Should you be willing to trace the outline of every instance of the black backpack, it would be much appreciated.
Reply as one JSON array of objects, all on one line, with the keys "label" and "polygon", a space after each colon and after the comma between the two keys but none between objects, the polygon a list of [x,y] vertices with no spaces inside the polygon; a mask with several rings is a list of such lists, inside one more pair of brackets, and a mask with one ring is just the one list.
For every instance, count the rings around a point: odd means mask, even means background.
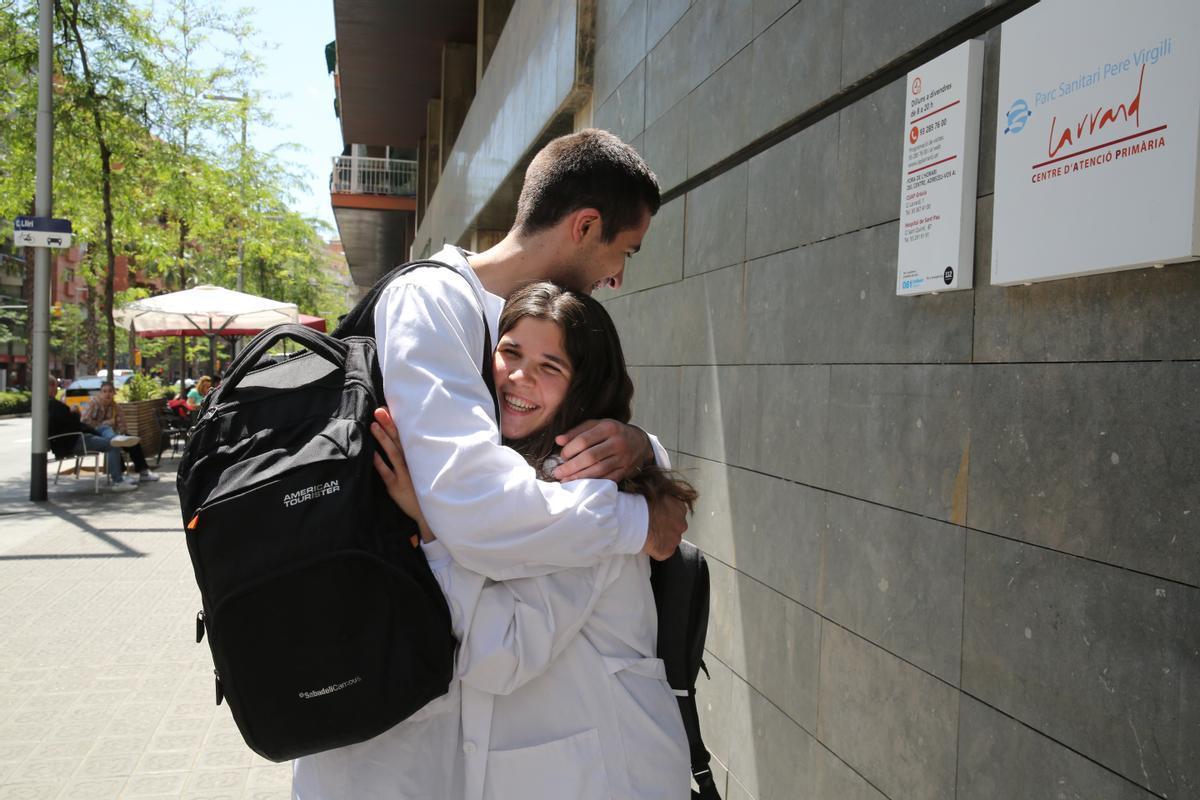
[{"label": "black backpack", "polygon": [[[225,697],[246,744],[266,759],[281,761],[362,741],[382,733],[446,691],[452,677],[455,646],[447,604],[419,546],[416,526],[391,500],[371,461],[376,449],[369,427],[375,408],[385,405],[373,331],[373,307],[384,285],[403,270],[438,262],[404,265],[388,275],[354,308],[332,338],[299,325],[281,325],[260,333],[234,361],[223,383],[206,398],[181,459],[177,483],[189,551],[204,608],[197,617],[197,643],[207,631],[214,662],[217,704]],[[300,342],[308,351],[275,364],[266,358],[269,348],[285,338]],[[490,364],[490,343],[483,364]]]},{"label": "black backpack", "polygon": [[709,612],[709,577],[707,565],[702,552],[688,541],[682,541],[677,552],[665,561],[651,561],[651,582],[658,615],[658,633],[657,654],[664,662],[669,685],[676,693],[689,745],[692,775],[700,791],[692,791],[692,797],[701,800],[720,800],[710,767],[710,755],[703,742],[695,697],[697,677],[701,669],[708,675],[703,659]]}]

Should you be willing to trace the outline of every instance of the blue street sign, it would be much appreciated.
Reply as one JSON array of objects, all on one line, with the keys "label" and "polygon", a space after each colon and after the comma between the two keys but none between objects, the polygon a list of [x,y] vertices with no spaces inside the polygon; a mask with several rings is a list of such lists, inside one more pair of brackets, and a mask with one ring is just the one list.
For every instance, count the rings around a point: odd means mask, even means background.
[{"label": "blue street sign", "polygon": [[53,233],[72,233],[71,220],[47,217],[25,216],[17,216],[14,221],[14,231],[35,231]]}]

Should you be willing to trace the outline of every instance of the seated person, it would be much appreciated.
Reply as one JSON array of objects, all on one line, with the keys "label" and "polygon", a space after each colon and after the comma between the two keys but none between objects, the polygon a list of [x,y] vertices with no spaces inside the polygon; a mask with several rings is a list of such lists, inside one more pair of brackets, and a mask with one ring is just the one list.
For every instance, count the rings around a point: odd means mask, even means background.
[{"label": "seated person", "polygon": [[187,406],[188,410],[193,411],[199,408],[204,398],[210,392],[212,385],[212,378],[209,376],[202,376],[191,390],[187,394]]},{"label": "seated person", "polygon": [[[115,385],[110,381],[105,381],[101,385],[98,393],[87,405],[81,416],[82,422],[95,429],[98,434],[110,440],[110,443],[128,451],[140,474],[140,482],[150,482],[159,480],[159,476],[147,468],[143,452],[135,437],[126,437],[127,431],[122,410],[115,400]],[[132,444],[128,443],[128,439],[133,439]]]},{"label": "seated person", "polygon": [[[50,449],[58,458],[81,454],[86,450],[105,453],[107,469],[113,491],[122,492],[136,490],[137,482],[125,480],[120,448],[112,444],[113,435],[105,436],[96,429],[85,423],[64,404],[55,398],[56,390],[52,380],[49,389],[48,433]],[[140,446],[135,445],[127,449],[142,482],[158,480],[158,476],[150,470]],[[83,433],[82,439],[77,436],[60,436],[60,434]]]}]

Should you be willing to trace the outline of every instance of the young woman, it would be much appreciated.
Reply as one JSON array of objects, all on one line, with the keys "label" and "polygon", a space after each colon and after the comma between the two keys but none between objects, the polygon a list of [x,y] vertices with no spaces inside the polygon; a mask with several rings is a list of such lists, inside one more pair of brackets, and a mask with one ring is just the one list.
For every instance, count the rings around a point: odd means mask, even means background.
[{"label": "young woman", "polygon": [[[373,431],[395,468],[377,457],[377,466],[396,502],[420,524],[425,552],[449,602],[460,647],[457,667],[462,683],[462,725],[465,796],[471,800],[558,798],[652,800],[684,800],[690,793],[689,754],[676,700],[666,682],[662,662],[656,658],[657,618],[649,581],[649,559],[644,555],[614,555],[594,567],[564,570],[540,577],[492,582],[457,565],[423,520],[390,418],[382,410]],[[553,467],[554,436],[588,419],[630,420],[633,390],[613,323],[599,302],[548,283],[536,283],[511,295],[502,314],[493,368],[505,443],[519,451],[546,478]],[[668,493],[691,505],[697,495],[691,487],[657,467],[648,467],[621,485],[622,490],[649,495]]]},{"label": "young woman", "polygon": [[206,375],[201,377],[192,389],[188,391],[186,398],[187,406],[188,410],[195,410],[199,408],[204,398],[210,392],[212,385],[212,378]]}]

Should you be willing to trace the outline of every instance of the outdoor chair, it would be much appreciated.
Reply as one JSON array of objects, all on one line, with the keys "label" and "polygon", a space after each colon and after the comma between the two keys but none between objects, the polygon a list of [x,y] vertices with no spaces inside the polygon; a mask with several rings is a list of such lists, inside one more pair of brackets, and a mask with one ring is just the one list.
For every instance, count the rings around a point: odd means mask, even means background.
[{"label": "outdoor chair", "polygon": [[103,451],[87,450],[86,441],[82,432],[70,432],[47,437],[51,441],[57,439],[69,437],[79,437],[79,450],[60,457],[56,457],[57,467],[54,481],[57,485],[63,463],[69,459],[74,459],[73,471],[76,479],[80,478],[81,469],[88,458],[94,459],[90,467],[94,474],[94,492],[99,494],[101,476],[103,475],[107,478],[107,472],[104,467],[104,460],[107,456]]},{"label": "outdoor chair", "polygon": [[[173,458],[177,455],[181,447],[186,443],[190,430],[196,419],[197,415],[196,411],[189,412],[186,418],[180,416],[175,412],[164,408],[161,424],[165,441],[169,444]],[[161,463],[162,451],[159,455],[159,463]]]}]

